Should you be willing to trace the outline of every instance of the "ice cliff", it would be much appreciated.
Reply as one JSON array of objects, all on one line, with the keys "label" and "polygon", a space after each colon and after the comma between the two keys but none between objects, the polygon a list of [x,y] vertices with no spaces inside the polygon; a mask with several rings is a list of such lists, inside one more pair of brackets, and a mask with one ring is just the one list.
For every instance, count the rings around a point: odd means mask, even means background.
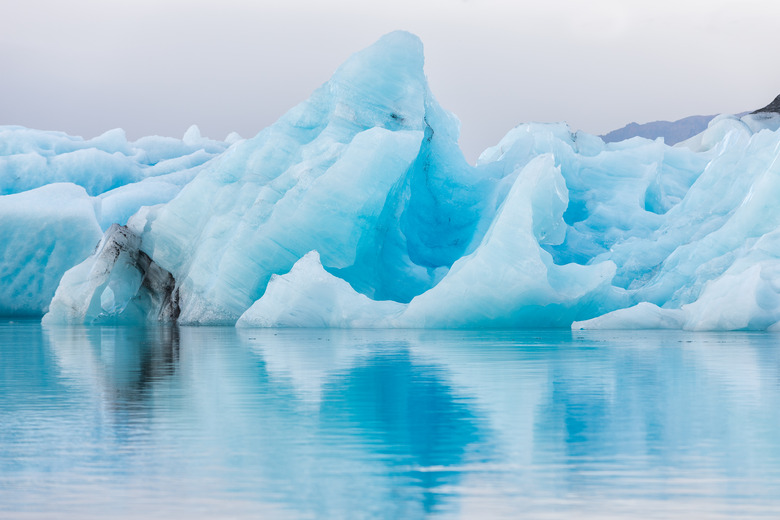
[{"label": "ice cliff", "polygon": [[351,57],[312,96],[252,139],[222,143],[203,139],[194,128],[181,141],[150,137],[130,144],[118,130],[89,141],[13,127],[0,128],[0,223],[0,314],[45,314],[45,323],[73,323],[165,321],[246,326],[500,328],[562,327],[599,328],[771,329],[780,321],[780,117],[770,112],[714,118],[705,131],[671,148],[661,141],[636,138],[609,144],[595,136],[573,131],[565,124],[522,124],[469,166],[458,149],[458,120],[436,103],[424,76],[422,44],[414,35],[396,31]]}]

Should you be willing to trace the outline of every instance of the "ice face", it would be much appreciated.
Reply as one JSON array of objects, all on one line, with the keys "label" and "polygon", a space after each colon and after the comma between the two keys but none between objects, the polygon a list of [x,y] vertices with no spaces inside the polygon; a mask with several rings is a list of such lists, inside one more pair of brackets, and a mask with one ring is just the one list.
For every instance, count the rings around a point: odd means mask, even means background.
[{"label": "ice face", "polygon": [[93,201],[82,187],[67,183],[55,183],[21,193],[0,197],[0,236],[2,240],[0,247],[0,315],[41,315],[47,308],[64,273],[91,253],[102,235],[102,231],[96,219]]},{"label": "ice face", "polygon": [[[193,128],[180,140],[146,138],[129,144],[120,132],[108,133],[87,144],[66,136],[15,129],[3,148],[11,191],[30,190],[0,197],[4,243],[40,252],[23,278],[25,255],[5,253],[3,271],[6,312],[41,309],[57,282],[39,282],[63,278],[45,321],[68,322],[174,320],[184,323],[235,324],[246,326],[499,328],[538,327],[740,329],[780,329],[780,155],[780,115],[716,116],[705,131],[673,147],[640,137],[610,144],[562,124],[521,124],[483,154],[475,166],[466,163],[458,147],[459,121],[437,104],[424,77],[422,45],[415,36],[398,31],[353,56],[313,95],[251,140],[230,136],[231,148],[204,139]],[[57,209],[21,211],[25,203],[45,204],[49,188],[69,199],[62,212],[82,227],[52,228]],[[47,256],[47,246],[29,231],[51,227],[56,245],[74,244],[69,256]],[[106,167],[106,178],[96,179],[76,168],[40,166],[59,161]],[[128,244],[116,258],[109,254],[120,241],[114,223],[127,225]],[[88,249],[106,229],[101,245],[87,260]],[[37,186],[63,179],[75,184]]]}]

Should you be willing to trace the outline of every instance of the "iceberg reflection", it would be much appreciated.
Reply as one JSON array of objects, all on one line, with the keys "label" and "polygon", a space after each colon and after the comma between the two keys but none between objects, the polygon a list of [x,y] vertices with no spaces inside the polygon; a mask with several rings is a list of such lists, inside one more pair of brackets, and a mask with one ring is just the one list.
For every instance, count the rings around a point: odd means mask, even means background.
[{"label": "iceberg reflection", "polygon": [[43,328],[31,323],[0,325],[0,388],[8,398],[0,399],[0,515],[30,512],[95,518],[122,510],[126,516],[209,516],[209,512],[238,517],[382,518],[564,516],[587,518],[620,517],[640,507],[650,519],[694,511],[707,517],[759,517],[780,507],[780,441],[775,434],[780,423],[780,351],[772,335],[657,332],[647,334],[555,331],[474,333],[470,332],[331,330],[253,330],[226,328]]}]

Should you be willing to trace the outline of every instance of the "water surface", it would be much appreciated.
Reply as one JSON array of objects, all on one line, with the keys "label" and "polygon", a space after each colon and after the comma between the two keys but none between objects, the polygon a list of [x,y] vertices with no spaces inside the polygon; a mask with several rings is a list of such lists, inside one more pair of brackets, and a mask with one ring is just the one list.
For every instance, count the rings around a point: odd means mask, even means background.
[{"label": "water surface", "polygon": [[36,322],[0,322],[0,518],[400,518],[778,518],[780,508],[780,337],[762,333],[594,332],[482,332],[323,330],[238,330],[231,328],[108,327],[42,328]]}]

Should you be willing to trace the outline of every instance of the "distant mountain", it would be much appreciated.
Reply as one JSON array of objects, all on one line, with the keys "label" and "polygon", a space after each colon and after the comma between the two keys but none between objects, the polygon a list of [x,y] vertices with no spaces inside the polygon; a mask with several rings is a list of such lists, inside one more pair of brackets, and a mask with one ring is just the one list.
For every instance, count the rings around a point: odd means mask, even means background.
[{"label": "distant mountain", "polygon": [[[688,117],[675,121],[658,121],[641,124],[633,122],[619,129],[614,130],[600,137],[606,142],[617,142],[637,136],[652,139],[663,137],[666,144],[673,145],[690,138],[705,130],[710,121],[716,116],[712,115],[708,116],[697,115]],[[752,112],[745,112],[736,115],[740,117],[749,114],[772,113],[780,113],[780,94],[770,104]]]},{"label": "distant mountain", "polygon": [[716,116],[712,115],[697,115],[688,117],[675,121],[658,121],[640,124],[634,122],[601,136],[605,142],[617,142],[637,136],[652,139],[663,137],[666,144],[672,145],[690,138],[700,133],[706,129],[709,122]]},{"label": "distant mountain", "polygon": [[780,95],[778,95],[770,104],[762,108],[751,113],[753,114],[773,112],[776,113],[780,113]]}]

